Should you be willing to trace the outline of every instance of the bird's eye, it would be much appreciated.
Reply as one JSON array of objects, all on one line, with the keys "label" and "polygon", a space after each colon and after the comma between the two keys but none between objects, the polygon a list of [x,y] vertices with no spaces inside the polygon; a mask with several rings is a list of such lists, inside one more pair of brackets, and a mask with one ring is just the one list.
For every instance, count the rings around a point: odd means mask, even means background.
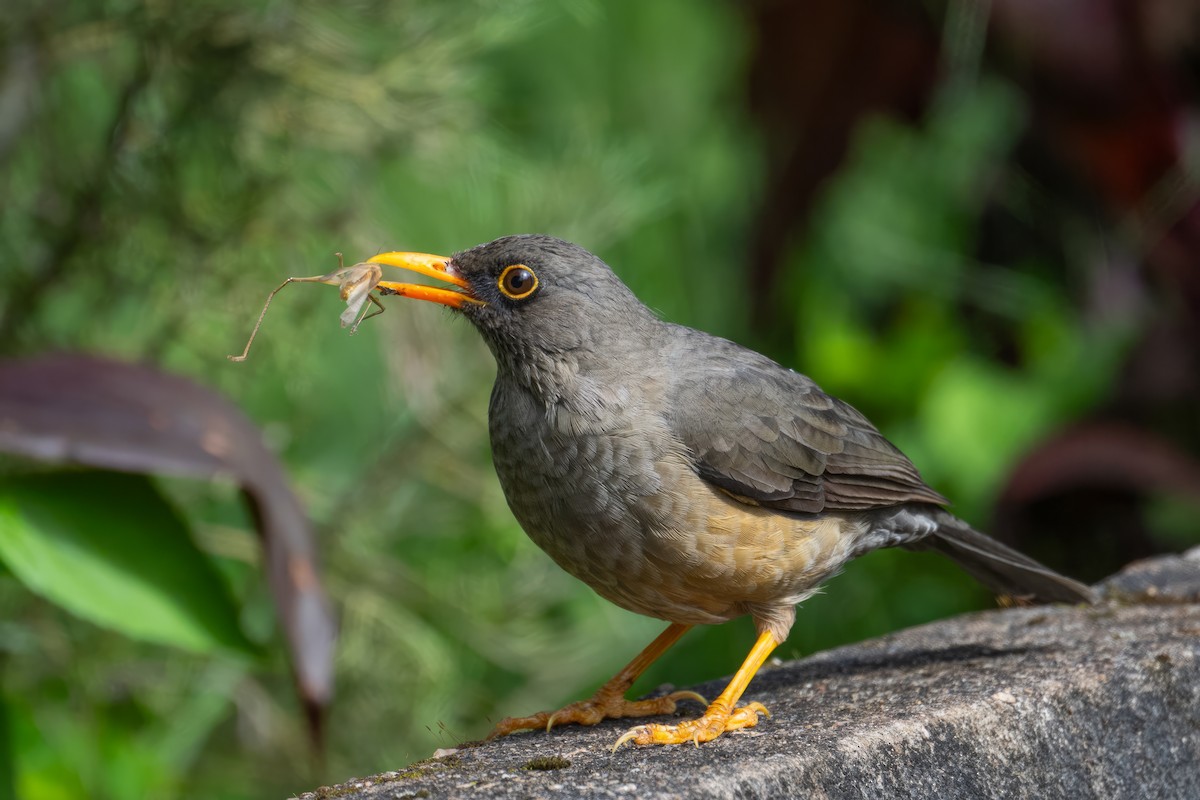
[{"label": "bird's eye", "polygon": [[505,267],[498,279],[498,286],[502,293],[507,297],[514,300],[520,300],[529,297],[537,288],[539,284],[537,276],[531,269],[521,263]]}]

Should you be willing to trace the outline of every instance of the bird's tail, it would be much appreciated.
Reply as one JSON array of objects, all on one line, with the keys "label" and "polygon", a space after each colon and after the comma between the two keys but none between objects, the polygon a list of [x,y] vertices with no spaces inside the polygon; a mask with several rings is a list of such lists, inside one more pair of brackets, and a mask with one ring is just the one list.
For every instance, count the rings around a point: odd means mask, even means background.
[{"label": "bird's tail", "polygon": [[1096,603],[1096,593],[1086,585],[1057,573],[1034,560],[973,529],[969,525],[948,512],[939,509],[934,516],[938,524],[934,532],[920,539],[904,544],[910,550],[933,550],[949,557],[985,586],[1000,595],[1009,595],[1018,599],[1027,598],[1043,602]]}]

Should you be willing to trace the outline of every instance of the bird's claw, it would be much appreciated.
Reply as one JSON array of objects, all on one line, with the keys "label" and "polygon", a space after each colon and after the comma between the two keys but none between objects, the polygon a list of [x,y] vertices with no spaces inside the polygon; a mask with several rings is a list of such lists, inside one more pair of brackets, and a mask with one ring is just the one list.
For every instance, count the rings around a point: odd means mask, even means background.
[{"label": "bird's claw", "polygon": [[770,711],[759,702],[753,702],[732,710],[710,707],[702,717],[675,725],[648,724],[636,726],[622,735],[611,748],[614,753],[626,742],[632,742],[637,745],[662,744],[679,744],[691,741],[697,748],[701,742],[708,742],[729,731],[757,726],[760,714],[770,719]]},{"label": "bird's claw", "polygon": [[696,692],[688,690],[681,690],[670,694],[665,697],[675,702],[681,700],[688,699],[698,703],[703,706],[708,707],[709,701],[704,697]]},{"label": "bird's claw", "polygon": [[619,695],[600,693],[589,699],[572,703],[555,712],[541,712],[526,717],[508,718],[500,721],[486,738],[491,739],[521,730],[543,728],[549,732],[555,724],[570,723],[585,725],[594,725],[603,720],[612,718],[641,717],[670,714],[674,712],[678,701],[691,700],[707,706],[708,700],[694,691],[682,690],[661,697],[635,701],[630,701]]},{"label": "bird's claw", "polygon": [[612,753],[616,753],[623,744],[631,740],[635,740],[644,728],[649,726],[637,726],[627,731],[615,742],[610,751]]}]

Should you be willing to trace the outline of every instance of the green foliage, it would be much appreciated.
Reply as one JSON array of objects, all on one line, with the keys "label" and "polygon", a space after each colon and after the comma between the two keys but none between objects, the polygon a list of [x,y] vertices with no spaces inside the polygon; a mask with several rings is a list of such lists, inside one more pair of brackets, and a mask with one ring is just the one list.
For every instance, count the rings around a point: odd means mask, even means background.
[{"label": "green foliage", "polygon": [[14,764],[14,755],[16,751],[13,740],[9,708],[6,702],[0,697],[0,800],[16,800],[16,772]]},{"label": "green foliage", "polygon": [[[163,691],[166,673],[161,667],[162,654],[125,647],[119,655],[120,663],[95,650],[79,669],[65,669],[58,675],[44,674],[31,681],[18,680],[10,709],[13,746],[17,755],[17,796],[30,800],[58,800],[62,798],[103,798],[193,796],[183,780],[194,767],[199,751],[207,745],[221,720],[227,717],[236,689],[246,676],[243,669],[226,663],[200,667],[192,660],[187,665],[190,680],[187,692]],[[52,655],[43,666],[63,669]],[[88,642],[87,632],[75,631],[78,641]],[[110,643],[91,640],[102,652]],[[176,668],[187,659],[177,656]]]},{"label": "green foliage", "polygon": [[[918,464],[927,480],[954,501],[958,514],[981,521],[1007,469],[1043,434],[1091,404],[1108,383],[1130,334],[1120,325],[1095,326],[1084,320],[1044,264],[1028,264],[1017,270],[972,262],[963,254],[972,252],[985,201],[999,202],[1019,216],[1027,214],[1025,190],[1006,179],[1003,162],[1021,130],[1024,114],[1017,96],[1004,84],[985,80],[967,93],[947,93],[934,108],[920,131],[883,119],[863,125],[849,160],[815,212],[813,234],[798,252],[788,296],[799,360],[827,389],[859,406]],[[1017,344],[1016,367],[999,358],[997,342],[979,332],[1008,331]],[[964,314],[983,321],[965,327]]]},{"label": "green foliage", "polygon": [[236,609],[225,586],[209,559],[194,544],[185,523],[144,477],[117,474],[84,472],[0,477],[0,559],[25,586],[83,618],[135,638],[167,644],[198,652],[225,650],[251,656],[254,648],[240,630]]}]

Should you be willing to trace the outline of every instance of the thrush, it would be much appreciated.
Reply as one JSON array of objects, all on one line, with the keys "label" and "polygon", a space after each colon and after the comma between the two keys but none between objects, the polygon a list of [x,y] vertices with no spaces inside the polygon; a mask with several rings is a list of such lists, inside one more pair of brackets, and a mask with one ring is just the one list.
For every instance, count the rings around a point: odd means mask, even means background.
[{"label": "thrush", "polygon": [[474,324],[495,357],[497,371],[489,408],[489,428],[495,468],[511,511],[530,538],[562,568],[623,609],[669,621],[669,627],[593,696],[558,711],[502,720],[491,736],[561,723],[594,724],[602,719],[670,714],[692,691],[642,701],[624,698],[636,678],[691,627],[751,616],[758,639],[729,684],[700,717],[675,724],[638,724],[615,743],[668,744],[709,741],[730,730],[754,726],[767,710],[761,703],[738,704],[751,678],[793,627],[795,607],[853,558],[886,546],[941,552],[996,593],[1046,602],[1093,602],[1092,591],[975,530],[943,508],[948,500],[924,483],[913,463],[854,408],[822,391],[813,380],[730,341],[662,320],[648,309],[601,259],[576,245],[542,234],[504,237],[446,258],[422,253],[385,253],[369,259],[374,263],[405,268],[447,283],[447,287],[380,281],[380,291],[448,305]]}]

